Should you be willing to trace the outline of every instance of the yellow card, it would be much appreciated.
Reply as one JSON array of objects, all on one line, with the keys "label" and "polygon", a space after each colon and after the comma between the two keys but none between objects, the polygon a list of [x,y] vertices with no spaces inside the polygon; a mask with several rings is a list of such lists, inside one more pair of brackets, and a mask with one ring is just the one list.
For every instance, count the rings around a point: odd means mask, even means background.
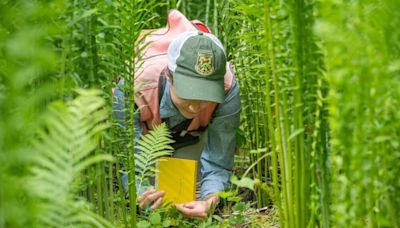
[{"label": "yellow card", "polygon": [[158,173],[156,177],[157,190],[164,190],[166,193],[164,197],[164,202],[183,203],[195,200],[196,196],[196,188],[197,166],[197,160],[192,160],[184,159],[168,157],[162,157],[158,163]]}]

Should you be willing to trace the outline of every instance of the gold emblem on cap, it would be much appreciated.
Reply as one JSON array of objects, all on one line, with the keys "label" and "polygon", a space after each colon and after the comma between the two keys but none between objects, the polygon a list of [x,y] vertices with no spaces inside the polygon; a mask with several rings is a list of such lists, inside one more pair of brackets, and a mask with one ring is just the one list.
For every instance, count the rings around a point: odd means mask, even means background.
[{"label": "gold emblem on cap", "polygon": [[196,72],[200,74],[201,75],[206,76],[211,75],[214,71],[213,60],[213,56],[212,52],[198,52],[197,61],[195,68]]}]

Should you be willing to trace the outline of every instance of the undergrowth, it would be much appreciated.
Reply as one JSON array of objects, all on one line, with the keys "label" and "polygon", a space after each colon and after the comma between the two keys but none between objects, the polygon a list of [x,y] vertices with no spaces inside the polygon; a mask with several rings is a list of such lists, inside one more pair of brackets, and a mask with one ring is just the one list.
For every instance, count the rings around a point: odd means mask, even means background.
[{"label": "undergrowth", "polygon": [[[400,102],[400,25],[399,0],[286,0],[216,0],[198,1],[176,0],[161,1],[149,0],[2,0],[0,7],[0,227],[70,226],[161,227],[175,226],[190,227],[400,227],[399,163],[400,153],[400,115],[398,109]],[[145,212],[136,210],[136,181],[130,181],[125,195],[122,186],[122,173],[128,173],[130,180],[135,180],[135,168],[144,165],[143,160],[135,164],[135,149],[143,149],[143,145],[135,144],[134,114],[138,111],[133,104],[135,62],[141,51],[137,49],[138,36],[143,29],[155,29],[166,25],[167,11],[176,7],[189,18],[204,21],[226,46],[228,60],[232,61],[240,87],[243,106],[241,128],[237,130],[237,153],[231,189],[219,194],[223,205],[205,220],[185,219],[173,206]],[[124,81],[124,125],[112,117],[113,89],[122,77]],[[72,106],[80,102],[79,111]]]}]

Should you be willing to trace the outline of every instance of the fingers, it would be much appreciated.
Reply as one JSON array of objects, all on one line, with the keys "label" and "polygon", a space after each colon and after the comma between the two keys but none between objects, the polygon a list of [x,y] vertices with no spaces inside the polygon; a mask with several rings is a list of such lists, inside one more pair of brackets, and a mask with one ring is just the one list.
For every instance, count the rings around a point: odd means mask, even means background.
[{"label": "fingers", "polygon": [[158,207],[160,206],[162,202],[162,198],[165,194],[165,192],[163,191],[147,190],[140,198],[140,199],[138,198],[139,203],[139,207],[142,209],[144,209],[148,206],[146,205],[152,205],[152,207],[153,209]]},{"label": "fingers", "polygon": [[203,219],[207,217],[207,214],[205,212],[201,212],[196,209],[192,209],[182,207],[177,209],[183,213],[185,217],[190,218]]},{"label": "fingers", "polygon": [[194,202],[188,202],[190,203],[186,203],[182,205],[183,207],[189,209],[193,209],[196,205],[196,203]]},{"label": "fingers", "polygon": [[157,199],[156,202],[155,201],[151,207],[151,209],[155,209],[161,206],[163,198],[161,197]]},{"label": "fingers", "polygon": [[177,209],[181,211],[185,206],[183,205],[185,204],[177,204],[175,205]]},{"label": "fingers", "polygon": [[149,189],[145,191],[142,195],[137,198],[139,202],[141,202],[149,196],[147,195],[149,195],[155,192],[156,191],[152,188],[154,187],[150,187]]},{"label": "fingers", "polygon": [[193,202],[186,203],[184,204],[180,204],[176,205],[177,209],[183,213],[185,217],[187,217],[199,219],[203,219],[207,217],[206,209],[204,204],[200,201],[195,201]]},{"label": "fingers", "polygon": [[166,194],[165,193],[164,191],[158,191],[154,193],[149,195],[147,198],[148,203],[151,203],[155,201]]}]

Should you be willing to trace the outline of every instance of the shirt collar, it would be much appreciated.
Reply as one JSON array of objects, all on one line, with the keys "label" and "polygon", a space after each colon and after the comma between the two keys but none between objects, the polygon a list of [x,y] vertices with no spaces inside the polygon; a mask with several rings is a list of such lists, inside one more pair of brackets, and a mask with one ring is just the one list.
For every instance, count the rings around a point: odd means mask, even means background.
[{"label": "shirt collar", "polygon": [[163,120],[163,118],[168,118],[173,116],[180,115],[180,113],[173,103],[170,94],[170,84],[168,80],[166,80],[165,88],[160,104],[160,116]]}]

